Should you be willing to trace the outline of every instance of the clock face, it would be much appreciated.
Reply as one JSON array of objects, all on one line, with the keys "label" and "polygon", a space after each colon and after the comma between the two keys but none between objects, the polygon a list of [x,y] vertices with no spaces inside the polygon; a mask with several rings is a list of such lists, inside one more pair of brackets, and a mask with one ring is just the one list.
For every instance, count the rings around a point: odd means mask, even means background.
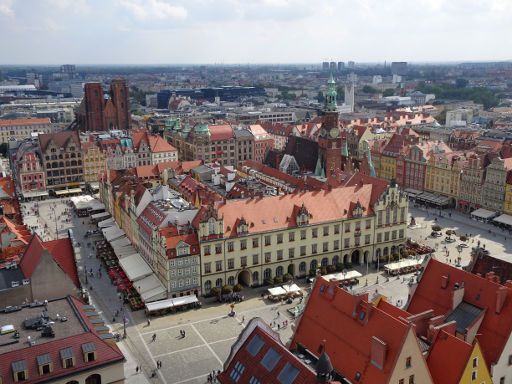
[{"label": "clock face", "polygon": [[338,137],[339,133],[339,130],[337,128],[333,128],[330,130],[330,134],[332,138],[334,138]]}]

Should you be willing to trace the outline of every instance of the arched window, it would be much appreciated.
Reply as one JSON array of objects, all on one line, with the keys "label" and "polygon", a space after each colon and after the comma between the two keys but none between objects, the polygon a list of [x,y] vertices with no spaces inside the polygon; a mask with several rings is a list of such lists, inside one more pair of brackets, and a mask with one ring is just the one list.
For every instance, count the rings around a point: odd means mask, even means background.
[{"label": "arched window", "polygon": [[259,282],[259,275],[258,271],[256,271],[252,273],[252,278],[253,284],[258,284]]},{"label": "arched window", "polygon": [[306,272],[306,262],[301,262],[299,265],[299,272]]},{"label": "arched window", "polygon": [[276,272],[276,276],[283,276],[284,273],[283,268],[284,267],[281,266],[277,267]]},{"label": "arched window", "polygon": [[268,279],[271,278],[272,275],[271,270],[272,269],[268,268],[264,270],[264,279]]},{"label": "arched window", "polygon": [[329,262],[328,258],[323,258],[321,261],[321,266],[326,267],[329,263]]},{"label": "arched window", "polygon": [[339,264],[339,256],[337,255],[335,255],[332,260],[332,265],[337,266],[335,265]]},{"label": "arched window", "polygon": [[205,287],[205,291],[209,292],[211,290],[212,286],[212,282],[209,280],[207,280],[204,285]]},{"label": "arched window", "polygon": [[310,264],[310,270],[315,270],[315,272],[318,266],[318,264],[317,260],[312,260]]},{"label": "arched window", "polygon": [[62,161],[59,162],[59,167],[64,167],[64,162]]},{"label": "arched window", "polygon": [[222,278],[218,278],[216,281],[216,286],[217,288],[221,288],[223,283],[223,282]]},{"label": "arched window", "polygon": [[388,247],[385,247],[383,251],[383,255],[386,256],[387,256],[389,252]]},{"label": "arched window", "polygon": [[228,279],[228,285],[234,286],[235,284],[235,278],[232,276],[231,275]]},{"label": "arched window", "polygon": [[91,374],[93,375],[88,376],[85,381],[85,384],[101,384],[101,375],[97,374]]}]

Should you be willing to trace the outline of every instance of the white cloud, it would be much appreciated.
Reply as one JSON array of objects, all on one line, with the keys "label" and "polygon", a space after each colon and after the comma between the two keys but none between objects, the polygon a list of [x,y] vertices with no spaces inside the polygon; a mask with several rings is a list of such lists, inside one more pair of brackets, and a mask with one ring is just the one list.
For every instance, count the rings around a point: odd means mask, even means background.
[{"label": "white cloud", "polygon": [[139,20],[147,21],[153,18],[160,19],[185,19],[187,16],[187,10],[183,6],[177,5],[173,5],[167,1],[163,0],[119,0],[119,4],[123,7],[132,15]]},{"label": "white cloud", "polygon": [[12,8],[12,6],[13,0],[0,0],[0,15],[9,16],[7,17],[12,17],[14,16],[14,12]]}]

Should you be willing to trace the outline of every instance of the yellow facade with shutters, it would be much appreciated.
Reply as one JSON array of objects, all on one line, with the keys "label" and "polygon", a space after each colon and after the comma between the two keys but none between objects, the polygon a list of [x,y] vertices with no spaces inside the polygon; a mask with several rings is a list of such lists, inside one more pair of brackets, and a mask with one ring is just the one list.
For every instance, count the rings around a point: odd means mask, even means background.
[{"label": "yellow facade with shutters", "polygon": [[382,155],[380,161],[379,173],[379,177],[387,180],[396,179],[396,158],[390,156]]},{"label": "yellow facade with shutters", "polygon": [[505,196],[504,207],[503,209],[505,214],[512,215],[512,184],[505,183]]},{"label": "yellow facade with shutters", "polygon": [[472,384],[476,383],[481,384],[492,384],[493,382],[490,374],[487,368],[487,365],[484,358],[480,347],[478,341],[475,341],[472,352],[468,361],[466,367],[459,383],[462,384]]}]

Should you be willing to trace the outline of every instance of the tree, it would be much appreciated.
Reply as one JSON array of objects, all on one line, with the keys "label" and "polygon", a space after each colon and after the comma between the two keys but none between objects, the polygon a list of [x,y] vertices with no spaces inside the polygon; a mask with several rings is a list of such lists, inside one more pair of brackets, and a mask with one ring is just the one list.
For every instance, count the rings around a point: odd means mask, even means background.
[{"label": "tree", "polygon": [[457,78],[455,82],[455,86],[458,88],[465,88],[468,84],[468,80],[467,80],[463,78]]},{"label": "tree", "polygon": [[387,88],[389,89],[385,89],[383,93],[383,97],[386,97],[393,96],[395,92],[395,90],[391,88]]},{"label": "tree", "polygon": [[282,284],[283,282],[283,277],[281,276],[275,276],[273,282],[273,283],[277,285],[278,284]]},{"label": "tree", "polygon": [[287,282],[292,280],[293,278],[294,277],[290,274],[288,273],[284,275],[283,278],[283,282]]},{"label": "tree", "polygon": [[215,287],[212,287],[210,290],[210,295],[214,297],[219,296],[220,292],[219,288]]},{"label": "tree", "polygon": [[436,225],[432,225],[432,230],[437,232],[442,230],[442,227],[440,225],[434,224]]},{"label": "tree", "polygon": [[366,93],[373,94],[378,93],[378,90],[368,85],[365,85],[362,89],[363,92]]},{"label": "tree", "polygon": [[229,294],[233,292],[233,287],[230,285],[224,285],[222,288],[222,294]]}]

